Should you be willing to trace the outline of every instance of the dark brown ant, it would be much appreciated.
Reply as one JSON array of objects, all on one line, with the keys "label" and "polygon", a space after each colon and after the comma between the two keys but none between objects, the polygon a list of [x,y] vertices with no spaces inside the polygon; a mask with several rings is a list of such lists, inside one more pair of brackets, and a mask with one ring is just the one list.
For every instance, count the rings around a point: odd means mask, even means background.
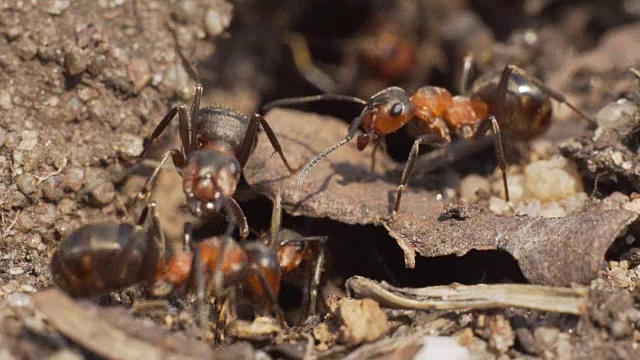
[{"label": "dark brown ant", "polygon": [[[517,138],[530,138],[538,134],[549,125],[551,112],[550,97],[565,104],[582,117],[590,121],[590,118],[568,102],[564,96],[546,86],[542,81],[530,76],[522,69],[513,65],[506,65],[500,76],[493,74],[482,77],[474,82],[469,95],[452,96],[446,88],[427,86],[420,88],[410,96],[400,87],[389,87],[372,96],[368,101],[355,97],[330,94],[276,100],[265,105],[263,109],[326,100],[336,100],[349,101],[364,105],[361,114],[350,123],[347,136],[341,141],[322,152],[309,162],[299,176],[297,183],[301,186],[310,170],[329,154],[355,137],[358,129],[362,126],[365,133],[357,136],[357,150],[362,151],[370,143],[385,135],[395,132],[413,120],[421,135],[415,140],[406,163],[390,217],[394,219],[399,209],[403,191],[405,190],[419,153],[420,145],[442,146],[450,143],[453,136],[467,140],[474,140],[485,135],[489,128],[493,131],[496,156],[501,170],[506,202],[509,202],[505,159],[500,128],[502,126]],[[473,59],[468,56],[465,60],[464,83],[466,81]],[[462,91],[466,93],[466,83]]]},{"label": "dark brown ant", "polygon": [[183,179],[183,189],[186,196],[188,205],[193,214],[201,218],[206,212],[210,214],[217,213],[224,207],[228,217],[233,219],[233,223],[239,226],[241,237],[246,238],[249,233],[245,215],[239,205],[233,197],[240,181],[243,168],[256,145],[258,127],[262,126],[266,133],[270,142],[290,172],[296,172],[288,163],[276,136],[265,118],[256,113],[250,118],[234,110],[212,106],[200,107],[203,89],[196,71],[178,48],[178,53],[191,78],[196,82],[194,98],[189,112],[184,104],[173,107],[154,130],[140,157],[144,157],[151,145],[161,134],[177,114],[179,119],[179,130],[181,142],[181,149],[172,149],[166,153],[144,186],[140,196],[148,195],[160,169],[170,156]]},{"label": "dark brown ant", "polygon": [[[167,263],[165,238],[160,226],[155,203],[150,202],[135,225],[125,223],[117,224],[95,224],[83,226],[64,239],[52,258],[51,271],[55,284],[74,297],[86,297],[118,290],[141,283],[145,285],[152,296],[165,297],[169,295],[194,290],[196,294],[201,324],[205,324],[209,314],[203,303],[208,292],[224,299],[228,294],[232,302],[235,296],[235,289],[242,284],[246,284],[250,294],[260,301],[260,308],[275,312],[282,322],[284,318],[277,304],[282,274],[290,272],[310,257],[311,249],[306,245],[309,240],[324,243],[325,237],[304,237],[280,238],[280,220],[281,212],[279,199],[274,206],[270,242],[266,244],[258,241],[247,242],[240,245],[229,235],[209,237],[194,245],[192,241],[191,225],[185,223],[184,240],[184,251],[174,254]],[[314,311],[321,271],[324,261],[324,253],[321,249],[317,258],[310,292],[309,313]],[[148,229],[143,226],[150,211],[152,219],[152,227]]]}]

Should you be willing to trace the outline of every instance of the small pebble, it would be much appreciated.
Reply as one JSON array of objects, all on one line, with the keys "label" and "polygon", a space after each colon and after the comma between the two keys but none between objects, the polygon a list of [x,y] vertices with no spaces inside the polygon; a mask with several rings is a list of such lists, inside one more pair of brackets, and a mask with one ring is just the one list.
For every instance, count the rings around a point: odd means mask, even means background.
[{"label": "small pebble", "polygon": [[419,339],[423,346],[413,357],[414,360],[442,359],[461,360],[465,360],[472,359],[469,350],[465,347],[459,344],[456,340],[451,337],[441,336],[425,336]]},{"label": "small pebble", "polygon": [[87,61],[86,57],[82,54],[80,50],[76,48],[73,48],[66,53],[65,58],[65,67],[68,73],[73,76],[78,75],[82,73],[86,70],[87,66]]},{"label": "small pebble", "polygon": [[460,181],[459,189],[461,198],[471,203],[475,202],[479,199],[478,194],[483,192],[487,194],[490,193],[490,182],[484,177],[477,175],[473,174],[467,176]]},{"label": "small pebble", "polygon": [[128,65],[127,68],[128,75],[134,86],[134,91],[138,92],[144,88],[150,81],[152,77],[151,71],[148,62],[143,59],[132,59]]},{"label": "small pebble", "polygon": [[34,149],[38,142],[38,136],[36,131],[30,130],[26,130],[21,132],[21,141],[19,145],[18,144],[18,149],[24,151],[30,151]]},{"label": "small pebble", "polygon": [[231,22],[232,14],[232,5],[226,2],[221,2],[219,1],[214,8],[210,8],[205,12],[204,27],[205,31],[208,36],[213,37],[217,36],[223,33],[229,26]]},{"label": "small pebble", "polygon": [[0,146],[1,148],[4,144],[6,140],[7,134],[6,130],[0,127]]},{"label": "small pebble", "polygon": [[574,195],[583,190],[582,180],[574,166],[568,162],[566,158],[559,156],[555,156],[548,160],[542,160],[529,163],[525,168],[524,173],[524,198],[530,199],[534,198],[542,201],[540,202],[561,200]]},{"label": "small pebble", "polygon": [[64,197],[63,175],[54,175],[45,180],[42,186],[43,194],[46,199],[50,201],[58,201]]},{"label": "small pebble", "polygon": [[492,196],[489,200],[489,210],[494,213],[499,215],[507,212],[510,211],[508,203],[504,201],[504,199],[498,197]]},{"label": "small pebble", "polygon": [[23,293],[18,292],[14,292],[7,296],[7,299],[11,306],[18,307],[25,307],[30,305],[32,301],[32,297],[30,295]]},{"label": "small pebble", "polygon": [[11,97],[10,93],[6,90],[0,90],[0,107],[1,107],[5,110],[9,110],[14,107],[13,106]]},{"label": "small pebble", "polygon": [[18,288],[19,286],[17,281],[13,280],[10,281],[5,285],[2,286],[2,292],[6,293],[4,294],[9,294],[15,292]]},{"label": "small pebble", "polygon": [[538,349],[543,351],[552,349],[557,341],[560,333],[560,329],[541,326],[535,329],[533,333],[537,344]]},{"label": "small pebble", "polygon": [[142,154],[143,148],[143,140],[141,137],[126,133],[123,133],[120,138],[116,145],[117,151],[123,156],[129,158],[133,158],[137,157]]},{"label": "small pebble", "polygon": [[24,293],[34,293],[36,290],[33,286],[28,284],[25,284],[20,286],[19,290]]},{"label": "small pebble", "polygon": [[20,275],[24,273],[24,269],[23,269],[20,267],[13,267],[9,269],[9,273],[12,275]]},{"label": "small pebble", "polygon": [[49,0],[48,4],[50,5],[46,8],[48,13],[52,15],[59,15],[70,6],[70,0]]}]

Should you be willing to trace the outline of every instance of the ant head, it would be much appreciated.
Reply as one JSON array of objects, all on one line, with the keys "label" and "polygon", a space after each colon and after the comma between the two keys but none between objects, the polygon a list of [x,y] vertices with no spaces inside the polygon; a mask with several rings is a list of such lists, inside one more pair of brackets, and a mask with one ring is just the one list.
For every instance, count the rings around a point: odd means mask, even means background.
[{"label": "ant head", "polygon": [[363,150],[370,142],[375,140],[379,136],[391,133],[403,126],[410,120],[413,115],[414,108],[409,98],[404,90],[398,87],[389,87],[372,96],[360,116],[365,134],[358,137],[357,144],[358,150]]},{"label": "ant head", "polygon": [[413,106],[407,94],[402,88],[396,87],[389,87],[373,95],[363,111],[363,114],[374,113],[376,116],[388,118],[399,118],[409,116],[413,113]]},{"label": "ant head", "polygon": [[298,267],[303,260],[305,256],[305,252],[307,249],[305,242],[298,240],[288,241],[286,244],[280,246],[277,251],[277,256],[280,267],[283,272],[289,272]]},{"label": "ant head", "polygon": [[183,187],[189,205],[194,214],[200,216],[205,209],[211,211],[219,211],[223,203],[223,199],[233,195],[240,180],[241,171],[241,167],[236,158],[230,155],[211,150],[203,149],[191,153],[183,173]]}]

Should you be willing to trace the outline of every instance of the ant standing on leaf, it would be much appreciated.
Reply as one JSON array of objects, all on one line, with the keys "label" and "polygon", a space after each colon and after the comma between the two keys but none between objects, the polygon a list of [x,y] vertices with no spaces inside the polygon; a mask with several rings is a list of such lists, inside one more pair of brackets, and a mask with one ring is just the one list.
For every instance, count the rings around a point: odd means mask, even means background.
[{"label": "ant standing on leaf", "polygon": [[[501,127],[516,138],[531,138],[543,132],[549,126],[551,111],[549,97],[567,105],[580,116],[590,121],[589,117],[568,102],[564,96],[545,85],[542,81],[530,76],[522,68],[507,64],[501,74],[488,74],[475,81],[468,95],[452,96],[447,89],[434,86],[421,87],[410,96],[400,87],[389,87],[372,96],[368,101],[356,97],[330,94],[276,100],[265,105],[265,111],[271,108],[325,100],[349,101],[364,105],[361,114],[350,122],[347,136],[341,141],[322,152],[309,162],[299,175],[298,184],[302,185],[306,176],[314,166],[336,149],[353,139],[361,126],[365,133],[357,136],[357,147],[361,152],[370,143],[385,135],[395,132],[411,121],[415,122],[421,134],[415,140],[408,157],[396,195],[390,218],[395,219],[400,207],[402,194],[406,188],[419,153],[420,145],[444,146],[450,143],[455,136],[465,140],[474,140],[486,134],[489,129],[493,131],[496,159],[501,170],[505,199],[509,203],[505,156],[502,142]],[[466,84],[473,60],[470,56],[465,59],[465,64],[462,80],[462,91],[466,94]]]},{"label": "ant standing on leaf", "polygon": [[250,118],[234,110],[213,106],[200,107],[203,89],[195,69],[178,48],[177,50],[184,66],[192,79],[196,82],[194,98],[189,112],[184,104],[173,107],[153,131],[140,157],[145,156],[151,146],[177,115],[179,119],[179,129],[181,148],[169,150],[164,156],[152,174],[147,180],[139,197],[147,195],[164,163],[171,157],[175,166],[183,178],[183,189],[186,196],[188,205],[193,214],[199,217],[218,213],[223,207],[228,217],[240,228],[241,238],[247,238],[249,231],[245,215],[233,196],[240,181],[243,168],[256,145],[258,127],[261,126],[265,131],[270,142],[290,172],[296,172],[289,164],[275,134],[264,117],[256,113]]}]

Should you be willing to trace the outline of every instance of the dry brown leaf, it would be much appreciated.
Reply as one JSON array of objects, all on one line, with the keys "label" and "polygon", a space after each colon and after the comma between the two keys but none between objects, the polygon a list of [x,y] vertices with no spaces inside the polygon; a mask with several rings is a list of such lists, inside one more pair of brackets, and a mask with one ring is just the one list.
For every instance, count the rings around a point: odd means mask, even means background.
[{"label": "dry brown leaf", "polygon": [[[513,218],[499,217],[475,207],[462,208],[466,220],[442,219],[445,204],[435,199],[437,194],[411,187],[404,194],[400,212],[395,223],[382,220],[388,215],[394,199],[400,176],[401,166],[396,164],[385,154],[379,153],[377,157],[378,170],[373,176],[369,172],[371,149],[358,153],[354,141],[335,151],[310,172],[302,188],[297,186],[297,174],[291,176],[280,160],[272,156],[273,151],[265,135],[261,134],[256,150],[245,168],[245,177],[257,190],[271,197],[277,192],[282,192],[284,208],[289,214],[331,219],[350,224],[383,224],[403,250],[407,268],[415,267],[415,253],[429,257],[454,254],[461,256],[471,250],[506,250],[517,260],[523,273],[532,283],[556,285],[585,284],[596,277],[605,253],[615,238],[623,233],[627,226],[638,218],[637,213],[621,210],[592,212],[570,217],[554,219]],[[346,135],[347,125],[334,118],[296,111],[276,109],[267,114],[267,118],[279,138],[285,152],[292,164],[304,165],[321,151],[341,140]]]}]

